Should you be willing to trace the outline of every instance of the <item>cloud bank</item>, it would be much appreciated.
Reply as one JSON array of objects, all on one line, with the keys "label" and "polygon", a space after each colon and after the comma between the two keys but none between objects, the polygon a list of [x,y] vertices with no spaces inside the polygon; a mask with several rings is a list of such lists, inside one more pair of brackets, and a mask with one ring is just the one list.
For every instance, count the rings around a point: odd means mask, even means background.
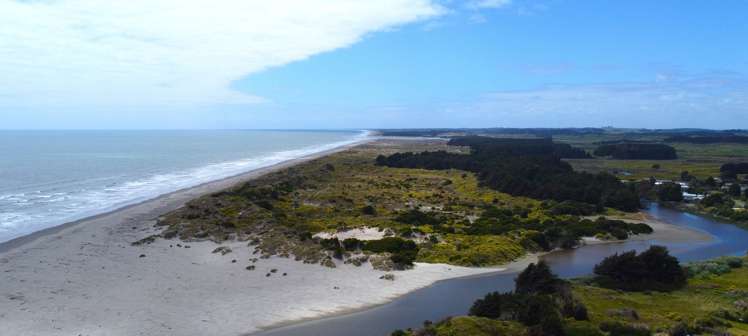
[{"label": "cloud bank", "polygon": [[744,128],[748,123],[748,77],[735,73],[717,72],[691,76],[658,75],[655,80],[647,82],[621,82],[583,85],[560,85],[528,90],[491,92],[472,102],[452,104],[441,107],[441,116],[446,120],[451,115],[458,115],[467,125],[486,125],[512,127],[539,127],[606,126],[610,125],[626,127],[658,127],[662,128],[683,127]]},{"label": "cloud bank", "polygon": [[473,0],[468,3],[468,7],[476,9],[485,8],[500,8],[510,4],[512,0]]},{"label": "cloud bank", "polygon": [[370,1],[348,0],[230,0],[216,1],[194,0],[137,0],[115,1],[85,0],[48,0],[30,1],[0,0],[0,106],[44,107],[67,106],[93,106],[108,107],[204,105],[255,103],[263,99],[230,89],[231,82],[252,73],[307,58],[313,55],[349,46],[371,33],[438,16],[445,10],[430,0],[384,0]]}]

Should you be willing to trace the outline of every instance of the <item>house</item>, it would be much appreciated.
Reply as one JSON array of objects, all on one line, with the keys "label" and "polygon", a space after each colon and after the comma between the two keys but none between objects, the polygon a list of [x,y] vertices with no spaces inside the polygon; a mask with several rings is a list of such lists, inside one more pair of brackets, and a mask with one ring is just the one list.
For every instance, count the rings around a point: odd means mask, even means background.
[{"label": "house", "polygon": [[655,181],[655,185],[661,185],[666,183],[670,183],[674,182],[671,180],[659,180],[659,179]]},{"label": "house", "polygon": [[705,195],[701,194],[697,194],[685,192],[683,192],[683,200],[689,202],[697,201],[702,200],[704,199]]}]

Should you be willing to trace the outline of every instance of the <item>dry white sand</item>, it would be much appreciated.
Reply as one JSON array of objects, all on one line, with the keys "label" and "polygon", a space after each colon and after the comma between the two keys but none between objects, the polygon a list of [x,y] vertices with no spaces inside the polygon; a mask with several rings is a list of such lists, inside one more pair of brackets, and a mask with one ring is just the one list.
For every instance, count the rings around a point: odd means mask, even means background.
[{"label": "dry white sand", "polygon": [[[116,233],[117,228],[88,225],[38,241],[43,245],[20,249],[3,256],[0,296],[0,319],[3,330],[0,334],[23,335],[238,335],[284,321],[308,318],[385,302],[397,296],[446,278],[476,274],[496,270],[467,268],[432,264],[417,264],[414,270],[393,273],[397,278],[393,281],[379,279],[385,272],[375,271],[367,264],[361,266],[341,265],[334,269],[306,264],[283,258],[260,259],[255,263],[250,262],[252,248],[246,248],[246,243],[228,244],[235,251],[225,255],[210,253],[217,245],[211,242],[187,243],[190,248],[176,247],[176,241],[161,240],[143,247],[132,247]],[[257,269],[250,271],[244,268],[253,264]]]},{"label": "dry white sand", "polygon": [[[634,216],[639,218],[618,218],[614,216],[608,216],[609,219],[614,219],[621,220],[632,223],[646,223],[655,231],[651,234],[646,234],[632,235],[627,239],[628,241],[637,240],[655,241],[675,243],[696,242],[707,242],[713,240],[714,237],[705,232],[679,226],[660,221],[643,213],[639,213]],[[613,243],[623,242],[620,240],[602,240],[595,237],[583,237],[583,243],[587,245]],[[588,218],[594,219],[597,216]]]},{"label": "dry white sand", "polygon": [[363,227],[359,228],[355,228],[348,230],[337,232],[321,232],[314,235],[314,237],[318,237],[323,239],[338,238],[339,240],[343,240],[353,238],[360,240],[377,240],[381,239],[385,237],[385,231],[378,228],[372,227]]},{"label": "dry white sand", "polygon": [[[184,190],[106,214],[40,232],[0,245],[0,334],[5,335],[239,335],[282,322],[347,311],[385,302],[395,297],[442,279],[496,271],[501,269],[481,269],[419,263],[413,270],[396,272],[394,281],[379,279],[386,272],[374,271],[368,263],[359,267],[341,264],[335,269],[279,258],[261,259],[255,263],[250,262],[252,249],[241,243],[230,244],[234,251],[225,255],[211,253],[218,245],[211,242],[187,243],[161,239],[150,245],[130,246],[131,242],[159,232],[153,226],[155,218],[184,204],[187,200],[323,154],[319,154],[258,171]],[[245,270],[247,265],[255,265],[255,271]]]}]

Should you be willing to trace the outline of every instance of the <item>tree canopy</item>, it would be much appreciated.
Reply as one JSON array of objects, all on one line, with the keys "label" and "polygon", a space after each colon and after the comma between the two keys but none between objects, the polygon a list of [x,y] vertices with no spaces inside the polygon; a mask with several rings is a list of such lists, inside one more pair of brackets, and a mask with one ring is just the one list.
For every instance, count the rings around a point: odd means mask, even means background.
[{"label": "tree canopy", "polygon": [[618,144],[605,144],[598,147],[593,153],[597,156],[609,156],[615,159],[636,160],[670,160],[677,159],[676,150],[672,147],[667,145],[661,144],[635,143],[620,143]]},{"label": "tree canopy", "polygon": [[655,290],[660,291],[670,291],[683,287],[686,283],[686,274],[676,258],[670,255],[666,247],[660,246],[652,246],[637,256],[636,251],[631,251],[613,255],[606,258],[593,269],[597,277],[596,279],[601,286],[612,288],[633,291]]},{"label": "tree canopy", "polygon": [[581,172],[575,172],[569,164],[560,159],[564,157],[579,157],[583,151],[553,143],[550,139],[504,139],[472,136],[453,138],[448,144],[459,146],[468,146],[472,149],[469,155],[450,153],[443,151],[415,153],[398,153],[388,156],[379,156],[376,161],[379,165],[402,168],[441,169],[460,169],[476,173],[479,180],[484,186],[516,196],[522,196],[540,199],[551,199],[561,202],[570,200],[615,208],[626,211],[636,211],[640,206],[638,195],[612,175],[606,173],[592,174]]}]

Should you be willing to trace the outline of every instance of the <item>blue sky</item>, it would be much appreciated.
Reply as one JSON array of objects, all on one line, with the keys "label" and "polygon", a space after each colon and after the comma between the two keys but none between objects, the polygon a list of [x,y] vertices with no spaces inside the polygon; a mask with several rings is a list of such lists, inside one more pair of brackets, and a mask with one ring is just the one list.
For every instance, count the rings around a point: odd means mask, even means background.
[{"label": "blue sky", "polygon": [[[394,0],[369,2],[339,0],[316,3],[279,2],[272,8],[259,8],[251,1],[225,1],[226,9],[207,13],[196,2],[178,15],[158,12],[180,3],[171,0],[135,1],[133,6],[105,8],[95,14],[85,11],[81,0],[62,0],[42,5],[24,3],[0,4],[0,18],[16,12],[21,28],[0,34],[0,70],[10,70],[12,75],[0,80],[0,108],[6,128],[365,128],[396,127],[558,127],[579,126],[748,128],[748,26],[745,22],[748,1],[630,1],[492,0],[460,1]],[[30,37],[37,42],[25,45],[16,40]],[[27,28],[19,20],[41,22]],[[254,12],[263,14],[243,16],[236,13]],[[31,53],[30,61],[17,61]],[[196,17],[204,22],[193,26]]]}]

